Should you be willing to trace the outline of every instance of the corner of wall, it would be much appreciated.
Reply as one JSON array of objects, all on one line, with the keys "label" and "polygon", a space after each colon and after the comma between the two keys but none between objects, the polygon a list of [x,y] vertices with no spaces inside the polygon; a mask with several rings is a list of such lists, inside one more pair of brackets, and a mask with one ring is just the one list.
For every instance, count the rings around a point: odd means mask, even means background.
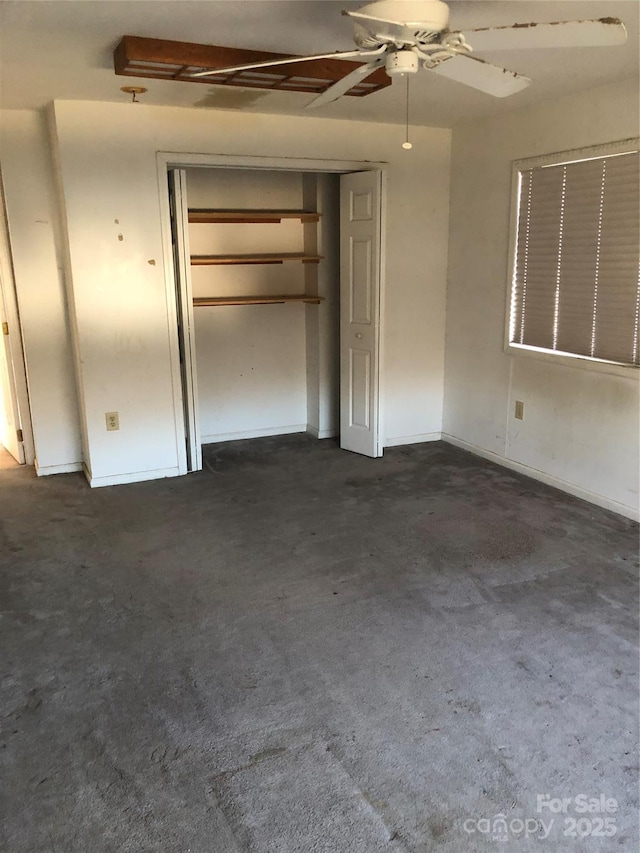
[{"label": "corner of wall", "polygon": [[[444,439],[629,517],[637,517],[638,397],[637,382],[557,363],[552,365],[504,353],[505,310],[509,280],[508,264],[512,169],[515,160],[595,145],[638,136],[638,84],[627,80],[454,128],[453,143],[445,356]],[[516,399],[527,404],[527,422],[514,419],[513,404]]]},{"label": "corner of wall", "polygon": [[5,110],[2,124],[3,172],[12,255],[28,386],[35,455],[43,469],[78,464],[81,455],[78,431],[78,410],[69,339],[68,318],[61,259],[64,249],[56,194],[51,140],[48,130],[49,110]]}]

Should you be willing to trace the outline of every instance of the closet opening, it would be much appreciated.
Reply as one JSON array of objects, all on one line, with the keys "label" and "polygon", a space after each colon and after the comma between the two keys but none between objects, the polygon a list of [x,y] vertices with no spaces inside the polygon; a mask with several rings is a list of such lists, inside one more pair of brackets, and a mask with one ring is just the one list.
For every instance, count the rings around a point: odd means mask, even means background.
[{"label": "closet opening", "polygon": [[381,171],[368,170],[353,174],[323,171],[205,166],[199,164],[168,169],[171,231],[179,360],[180,412],[185,438],[185,473],[202,468],[202,446],[225,441],[305,432],[317,438],[339,437],[342,448],[372,456],[382,455],[379,407],[380,303],[382,227],[381,216]]}]

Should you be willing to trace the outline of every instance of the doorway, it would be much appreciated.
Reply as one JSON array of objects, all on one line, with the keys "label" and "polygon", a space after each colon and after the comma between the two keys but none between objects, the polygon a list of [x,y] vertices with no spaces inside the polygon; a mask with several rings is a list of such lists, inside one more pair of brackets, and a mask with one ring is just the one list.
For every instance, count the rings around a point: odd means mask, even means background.
[{"label": "doorway", "polygon": [[[177,165],[172,155],[159,155],[159,176],[169,174],[169,201],[165,215],[174,270],[166,288],[173,289],[177,320],[174,338],[179,355],[174,366],[181,402],[175,418],[185,435],[184,472],[202,468],[201,442],[305,431],[320,438],[339,434],[342,448],[370,456],[382,455],[379,383],[384,181],[381,164],[311,164],[307,161],[264,162],[262,158],[244,158],[230,165],[229,159],[195,155]],[[254,426],[227,409],[230,402],[239,410],[249,397],[260,407],[290,409],[290,418],[276,417],[271,429],[261,410]],[[250,351],[262,335],[267,360],[288,364],[284,372],[272,374]],[[281,192],[298,181],[300,191],[296,199]],[[294,264],[303,266],[297,274],[282,271]],[[265,223],[267,213],[283,215]],[[274,266],[281,286],[274,286]],[[301,380],[305,381],[305,394],[300,394]],[[276,334],[268,343],[270,326]],[[256,278],[256,266],[264,268]]]},{"label": "doorway", "polygon": [[0,174],[0,469],[34,462],[33,442],[31,434],[26,376],[11,253],[2,179]]}]

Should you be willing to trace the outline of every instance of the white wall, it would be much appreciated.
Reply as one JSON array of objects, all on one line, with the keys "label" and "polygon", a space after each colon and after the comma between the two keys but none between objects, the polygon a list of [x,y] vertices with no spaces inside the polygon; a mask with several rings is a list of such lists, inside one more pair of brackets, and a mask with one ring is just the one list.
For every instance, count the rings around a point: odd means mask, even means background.
[{"label": "white wall", "polygon": [[[301,302],[271,305],[195,307],[194,314],[200,432],[203,443],[261,435],[305,431],[307,422],[307,400],[305,322],[305,307]],[[302,210],[302,175],[298,172],[196,168],[187,170],[188,203],[190,208]],[[284,220],[278,224],[190,224],[191,254],[238,254],[286,252],[302,252],[304,248],[304,228],[316,228],[315,224],[304,226],[297,220]],[[256,295],[304,292],[306,264],[287,263],[279,265],[195,266],[191,268],[193,297]]]},{"label": "white wall", "polygon": [[[414,128],[412,152],[401,149],[402,131],[397,126],[215,111],[149,107],[142,104],[103,104],[84,102],[58,102],[54,105],[56,134],[66,210],[88,444],[87,464],[94,484],[177,473],[178,445],[183,441],[176,424],[172,379],[175,353],[169,336],[174,314],[165,292],[159,198],[156,151],[388,162],[387,246],[383,344],[383,371],[386,444],[440,432],[442,415],[445,298],[450,132],[442,129]],[[120,411],[120,432],[105,432],[104,412]]]},{"label": "white wall", "polygon": [[37,471],[41,474],[80,469],[81,461],[80,435],[76,389],[66,307],[63,273],[64,250],[45,113],[26,111],[3,111],[0,123],[0,148],[16,288],[23,338]]},{"label": "white wall", "polygon": [[[627,378],[505,353],[503,349],[507,282],[512,160],[632,137],[638,133],[638,81],[621,85],[604,87],[555,101],[546,105],[457,128],[453,134],[449,271],[447,314],[444,434],[468,447],[615,510],[637,518],[638,489],[638,371],[629,370]],[[514,400],[525,401],[525,420],[518,421],[513,418]]]}]

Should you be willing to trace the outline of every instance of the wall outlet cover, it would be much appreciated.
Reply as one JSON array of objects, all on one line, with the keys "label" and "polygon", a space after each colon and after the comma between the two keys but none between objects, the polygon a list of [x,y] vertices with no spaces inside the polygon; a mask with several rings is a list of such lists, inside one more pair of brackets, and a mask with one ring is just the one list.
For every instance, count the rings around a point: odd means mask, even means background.
[{"label": "wall outlet cover", "polygon": [[107,431],[115,431],[119,430],[119,416],[118,412],[106,412],[105,415],[106,427]]}]

